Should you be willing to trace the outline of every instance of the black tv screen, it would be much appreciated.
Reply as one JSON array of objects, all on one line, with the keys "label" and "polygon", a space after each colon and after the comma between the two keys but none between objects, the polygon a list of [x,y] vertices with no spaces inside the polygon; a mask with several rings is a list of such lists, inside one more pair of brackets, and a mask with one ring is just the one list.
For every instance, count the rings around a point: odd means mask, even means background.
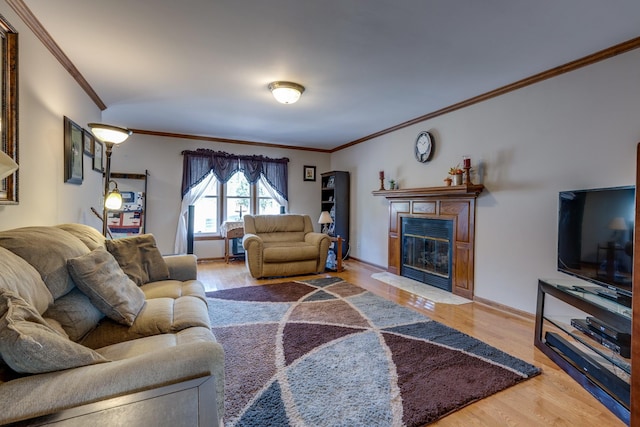
[{"label": "black tv screen", "polygon": [[616,291],[624,295],[631,296],[633,256],[633,236],[635,213],[635,186],[568,191],[559,192],[558,241],[557,269],[560,271]]}]

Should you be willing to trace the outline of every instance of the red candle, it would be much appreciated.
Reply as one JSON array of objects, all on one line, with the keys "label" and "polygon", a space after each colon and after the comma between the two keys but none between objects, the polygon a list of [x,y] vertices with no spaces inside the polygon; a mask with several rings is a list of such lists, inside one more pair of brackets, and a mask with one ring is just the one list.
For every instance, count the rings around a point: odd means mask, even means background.
[{"label": "red candle", "polygon": [[384,171],[380,171],[379,174],[380,179],[382,179],[383,181],[384,177]]},{"label": "red candle", "polygon": [[463,159],[464,168],[470,168],[471,163],[470,157],[466,157],[466,155]]}]

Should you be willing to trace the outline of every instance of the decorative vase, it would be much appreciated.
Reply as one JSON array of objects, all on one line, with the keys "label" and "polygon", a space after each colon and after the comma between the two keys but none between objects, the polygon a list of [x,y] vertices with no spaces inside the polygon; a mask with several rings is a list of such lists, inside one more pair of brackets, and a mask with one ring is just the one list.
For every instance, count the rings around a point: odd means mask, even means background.
[{"label": "decorative vase", "polygon": [[462,181],[463,175],[461,174],[456,174],[454,175],[453,176],[453,185],[461,185],[463,181],[463,179]]},{"label": "decorative vase", "polygon": [[452,184],[452,179],[449,177],[448,177],[444,179],[445,185],[447,186],[451,186]]}]

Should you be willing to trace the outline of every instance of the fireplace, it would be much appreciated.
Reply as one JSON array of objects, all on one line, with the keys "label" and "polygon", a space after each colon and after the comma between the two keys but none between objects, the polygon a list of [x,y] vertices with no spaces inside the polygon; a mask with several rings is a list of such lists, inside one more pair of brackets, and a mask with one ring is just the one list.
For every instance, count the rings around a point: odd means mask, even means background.
[{"label": "fireplace", "polygon": [[[464,184],[455,186],[416,188],[405,188],[397,190],[376,190],[371,193],[376,196],[383,196],[389,201],[388,246],[388,262],[387,271],[394,274],[403,275],[450,291],[454,294],[473,300],[474,290],[474,252],[476,199],[484,189],[484,185]],[[420,237],[406,239],[402,238],[405,219],[436,220],[450,228],[446,236],[421,231],[410,233]],[[424,279],[428,276],[429,283]]]},{"label": "fireplace", "polygon": [[452,253],[453,221],[440,219],[408,217],[403,217],[401,231],[401,257],[402,261],[400,275],[452,292]]}]

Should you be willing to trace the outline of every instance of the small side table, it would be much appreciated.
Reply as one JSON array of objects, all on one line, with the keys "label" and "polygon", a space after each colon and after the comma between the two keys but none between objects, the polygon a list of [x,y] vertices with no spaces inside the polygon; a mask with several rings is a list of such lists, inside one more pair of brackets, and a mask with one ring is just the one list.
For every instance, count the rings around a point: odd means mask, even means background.
[{"label": "small side table", "polygon": [[230,239],[238,238],[242,238],[244,235],[244,223],[240,221],[232,222],[226,221],[221,224],[221,233],[224,238],[225,243],[225,251],[224,253],[225,263],[229,263],[229,243]]},{"label": "small side table", "polygon": [[332,242],[336,242],[336,252],[335,250],[337,262],[336,268],[335,272],[341,272],[343,271],[342,260],[342,245],[343,239],[339,236],[335,236],[337,237],[330,236],[331,243]]}]

